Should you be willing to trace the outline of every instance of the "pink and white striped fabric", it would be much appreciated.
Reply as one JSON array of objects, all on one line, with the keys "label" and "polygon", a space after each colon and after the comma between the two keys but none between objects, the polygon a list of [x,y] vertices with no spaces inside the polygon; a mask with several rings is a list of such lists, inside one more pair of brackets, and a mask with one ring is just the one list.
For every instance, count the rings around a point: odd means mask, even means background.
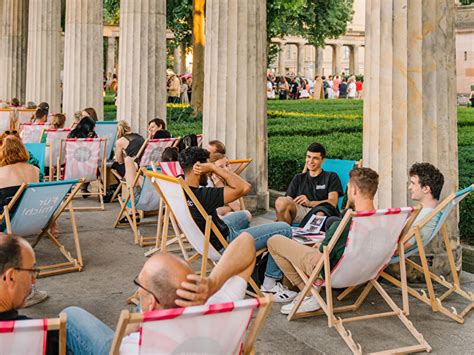
[{"label": "pink and white striped fabric", "polygon": [[44,130],[49,128],[50,124],[51,123],[36,123],[29,122],[21,124],[22,128],[21,136],[23,143],[40,143],[41,141],[42,135]]},{"label": "pink and white striped fabric", "polygon": [[343,255],[336,266],[331,271],[331,286],[334,288],[342,288],[359,285],[368,281],[376,277],[380,271],[382,271],[389,262],[397,248],[400,235],[410,215],[414,209],[411,207],[356,212],[352,220],[345,250]]},{"label": "pink and white striped fabric", "polygon": [[144,313],[144,320],[140,329],[139,354],[168,354],[189,353],[212,354],[237,354],[241,353],[244,338],[255,310],[261,305],[258,299],[249,299],[236,302],[155,311]]},{"label": "pink and white striped fabric", "polygon": [[168,176],[177,177],[180,175],[184,175],[184,172],[179,163],[180,162],[160,162],[159,165],[160,168],[162,173]]},{"label": "pink and white striped fabric", "polygon": [[140,167],[148,166],[151,165],[151,162],[160,162],[163,151],[168,147],[172,147],[176,140],[176,138],[167,138],[165,139],[149,139],[140,161]]},{"label": "pink and white striped fabric", "polygon": [[203,134],[198,134],[196,135],[197,139],[197,143],[198,147],[202,147],[203,139],[203,137],[204,139]]},{"label": "pink and white striped fabric", "polygon": [[65,180],[85,178],[86,181],[92,181],[97,180],[101,148],[101,145],[104,140],[100,138],[86,138],[84,139],[67,139],[63,141],[65,145],[65,157],[64,178]]},{"label": "pink and white striped fabric", "polygon": [[36,319],[32,320],[5,321],[0,322],[0,355],[9,355],[13,354],[18,355],[41,355],[46,354],[48,319]]},{"label": "pink and white striped fabric", "polygon": [[[45,166],[48,167],[50,166],[50,160],[52,157],[52,163],[54,167],[57,163],[57,160],[59,156],[60,147],[61,145],[61,141],[66,139],[71,130],[70,128],[58,129],[49,128],[44,131],[44,133],[46,136],[46,143],[49,147],[46,150]],[[64,156],[60,163],[60,164],[64,164]]]},{"label": "pink and white striped fabric", "polygon": [[9,109],[1,109],[0,112],[0,134],[4,132],[5,130],[9,130],[10,126],[10,122],[11,118],[13,115],[13,111]]}]

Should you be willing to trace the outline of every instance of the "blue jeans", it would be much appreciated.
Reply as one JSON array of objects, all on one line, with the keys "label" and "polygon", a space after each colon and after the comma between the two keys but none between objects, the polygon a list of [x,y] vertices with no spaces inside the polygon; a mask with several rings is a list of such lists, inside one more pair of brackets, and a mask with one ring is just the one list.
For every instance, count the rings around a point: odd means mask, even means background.
[{"label": "blue jeans", "polygon": [[[238,211],[222,218],[223,220],[229,228],[229,234],[226,239],[229,243],[242,233],[245,232],[249,233],[254,238],[256,251],[257,250],[267,247],[267,242],[273,235],[281,235],[291,239],[292,237],[292,231],[290,226],[284,222],[277,222],[251,227],[250,226],[245,212]],[[278,280],[279,280],[284,276],[271,255],[269,255],[265,272],[265,276]]]},{"label": "blue jeans", "polygon": [[64,311],[67,315],[67,343],[67,353],[77,355],[87,355],[91,354],[98,355],[108,355],[111,347],[115,332],[93,315],[81,308],[73,306],[65,309]]}]

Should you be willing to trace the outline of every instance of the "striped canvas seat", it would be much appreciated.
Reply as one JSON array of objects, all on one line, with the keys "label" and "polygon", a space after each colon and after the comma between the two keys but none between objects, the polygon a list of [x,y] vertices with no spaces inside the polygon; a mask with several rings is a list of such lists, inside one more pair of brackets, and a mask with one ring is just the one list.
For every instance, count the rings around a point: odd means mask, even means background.
[{"label": "striped canvas seat", "polygon": [[45,129],[49,128],[50,124],[49,122],[43,123],[37,123],[28,122],[21,124],[22,130],[21,128],[21,133],[20,135],[23,142],[24,143],[41,143],[42,134]]},{"label": "striped canvas seat", "polygon": [[176,143],[177,139],[175,138],[168,138],[164,139],[150,139],[145,142],[146,145],[141,156],[140,162],[139,166],[142,167],[146,166],[150,166],[152,162],[157,163],[161,161],[161,157],[164,150],[168,147],[172,147]]}]

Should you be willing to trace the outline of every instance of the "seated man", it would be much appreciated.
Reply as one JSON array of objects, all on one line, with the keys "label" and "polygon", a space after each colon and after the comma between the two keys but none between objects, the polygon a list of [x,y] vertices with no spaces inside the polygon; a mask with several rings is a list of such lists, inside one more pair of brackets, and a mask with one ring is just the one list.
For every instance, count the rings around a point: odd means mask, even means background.
[{"label": "seated man", "polygon": [[218,140],[211,140],[213,141],[209,141],[207,147],[207,151],[211,154],[215,153],[219,153],[225,155],[226,153],[226,149],[224,143]]},{"label": "seated man", "polygon": [[[444,183],[444,175],[435,167],[429,163],[416,163],[411,166],[409,173],[410,178],[408,189],[410,193],[410,198],[415,201],[420,203],[423,207],[415,220],[413,225],[415,226],[431,213],[437,206]],[[427,240],[430,236],[438,221],[438,218],[433,218],[420,229],[420,234],[423,241]],[[405,250],[409,249],[416,244],[416,238],[414,236],[405,243]]]},{"label": "seated man", "polygon": [[324,216],[339,216],[338,203],[338,197],[345,195],[339,178],[337,174],[333,172],[326,172],[321,167],[324,161],[326,154],[325,148],[320,143],[313,143],[307,148],[306,161],[307,172],[295,175],[288,188],[285,196],[277,199],[275,205],[277,220],[285,222],[289,224],[293,223],[300,224],[309,213]]},{"label": "seated man", "polygon": [[[11,235],[0,234],[0,321],[21,320],[29,319],[28,317],[20,315],[17,310],[23,308],[28,297],[32,291],[32,287],[36,282],[39,271],[36,267],[36,261],[34,252],[29,243],[22,238]],[[46,354],[57,354],[59,351],[59,339],[57,331],[48,331]]]},{"label": "seated man", "polygon": [[148,138],[151,139],[158,139],[171,138],[171,136],[170,132],[166,130],[166,125],[165,121],[159,118],[156,118],[149,121],[148,130]]},{"label": "seated man", "polygon": [[[322,243],[319,248],[314,248],[300,244],[281,236],[273,236],[268,242],[268,248],[274,259],[290,282],[301,290],[304,288],[304,282],[296,271],[293,264],[308,275],[310,275],[322,256],[323,247],[329,244],[340,223],[340,221],[331,224]],[[374,210],[374,197],[378,187],[378,174],[370,168],[355,168],[350,173],[350,178],[348,186],[348,197],[350,206],[357,211],[361,211]],[[343,256],[350,227],[349,222],[331,252],[330,257],[330,265],[332,269]],[[320,308],[319,304],[313,296],[309,296],[304,299],[298,311],[299,312],[307,312],[314,311]],[[296,301],[293,302],[281,307],[281,313],[286,314],[290,313]]]},{"label": "seated man", "polygon": [[[249,234],[243,233],[232,242],[223,254],[221,258],[208,277],[203,278],[192,271],[187,263],[172,254],[156,253],[147,261],[138,276],[133,281],[139,288],[138,293],[139,303],[141,311],[147,311],[207,304],[214,304],[239,301],[244,298],[248,281],[254,268],[255,258],[255,251],[253,239]],[[63,310],[67,315],[67,345],[68,353],[77,354],[108,354],[114,337],[114,331],[88,312],[78,307],[70,307]],[[138,353],[139,325],[127,328],[127,335],[122,341],[120,352],[130,354]]]}]

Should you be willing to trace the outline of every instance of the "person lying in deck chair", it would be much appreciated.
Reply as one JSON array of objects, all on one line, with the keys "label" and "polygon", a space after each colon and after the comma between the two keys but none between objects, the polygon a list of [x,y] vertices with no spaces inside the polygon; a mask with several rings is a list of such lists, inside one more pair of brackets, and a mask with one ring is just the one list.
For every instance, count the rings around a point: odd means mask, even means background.
[{"label": "person lying in deck chair", "polygon": [[[246,195],[251,189],[250,184],[233,172],[219,167],[209,162],[209,152],[201,148],[192,147],[180,152],[179,161],[185,175],[185,180],[205,210],[207,214],[212,216],[212,220],[223,236],[229,243],[242,232],[246,232],[253,236],[255,243],[255,248],[259,250],[266,247],[268,239],[274,235],[282,235],[289,239],[293,236],[291,228],[287,223],[277,222],[251,227],[246,211],[237,211],[221,219],[218,215],[217,209]],[[265,271],[265,277],[261,289],[264,294],[272,294],[274,302],[289,302],[298,294],[289,290],[279,282],[283,276],[281,271],[270,255]],[[204,234],[206,222],[199,210],[193,204],[192,200],[188,197],[188,205],[194,220]],[[205,187],[211,174],[219,176],[225,184],[223,188]],[[210,242],[217,251],[224,250],[215,233],[211,232]]]},{"label": "person lying in deck chair", "polygon": [[[28,297],[32,292],[32,288],[36,282],[36,278],[40,271],[36,266],[35,254],[30,244],[22,238],[11,235],[7,235],[0,233],[0,321],[26,320],[28,317],[20,315],[17,310],[23,308],[26,302]],[[57,331],[49,331],[47,337],[46,354],[58,354],[58,349],[59,339]]]},{"label": "person lying in deck chair", "polygon": [[[273,236],[268,242],[268,249],[278,265],[292,284],[302,290],[305,284],[298,274],[292,264],[298,267],[309,276],[322,256],[323,246],[328,245],[331,239],[340,223],[340,221],[335,221],[329,228],[324,239],[319,248],[315,248],[303,245],[282,236]],[[377,191],[379,179],[378,173],[369,168],[355,168],[350,173],[350,178],[348,186],[348,193],[349,205],[356,211],[366,211],[375,210],[374,203],[374,197]],[[348,223],[330,255],[330,262],[331,270],[337,264],[344,252],[350,227],[350,223]],[[312,296],[305,298],[298,312],[307,312],[314,311],[320,308],[316,299]],[[281,307],[281,313],[286,314],[290,313],[294,305],[294,301]]]},{"label": "person lying in deck chair", "polygon": [[[247,282],[251,276],[255,262],[255,250],[253,238],[249,233],[243,233],[230,244],[208,277],[203,277],[196,275],[185,261],[172,254],[162,253],[155,253],[145,264],[139,274],[133,281],[138,288],[139,307],[143,313],[147,311],[208,304],[216,304],[239,301],[244,298],[247,287]],[[78,307],[70,307],[63,310],[67,315],[67,345],[68,353],[77,354],[108,354],[114,337],[114,331],[88,312]],[[120,352],[130,354],[137,353],[139,338],[139,327],[132,329],[127,329],[127,336],[123,339]]]}]

